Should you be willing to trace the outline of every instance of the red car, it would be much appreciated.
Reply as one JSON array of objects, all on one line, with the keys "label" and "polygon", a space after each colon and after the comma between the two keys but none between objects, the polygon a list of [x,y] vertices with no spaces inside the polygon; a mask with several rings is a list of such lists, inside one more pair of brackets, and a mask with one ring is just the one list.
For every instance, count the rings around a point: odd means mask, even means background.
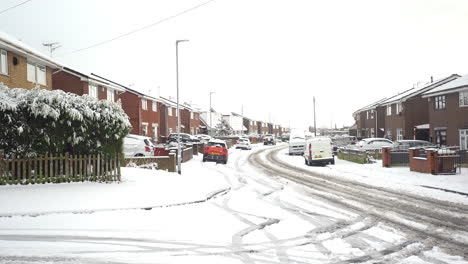
[{"label": "red car", "polygon": [[225,141],[215,139],[211,139],[206,145],[204,149],[203,160],[203,162],[210,160],[223,163],[226,164],[228,160],[228,150]]}]

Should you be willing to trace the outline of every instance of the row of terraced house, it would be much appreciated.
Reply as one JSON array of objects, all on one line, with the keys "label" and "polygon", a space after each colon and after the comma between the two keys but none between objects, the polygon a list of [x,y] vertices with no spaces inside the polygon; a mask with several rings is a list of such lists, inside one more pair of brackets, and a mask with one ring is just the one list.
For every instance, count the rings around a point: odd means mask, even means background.
[{"label": "row of terraced house", "polygon": [[[36,87],[49,90],[61,90],[79,95],[88,95],[100,100],[108,100],[114,102],[121,102],[122,107],[128,116],[132,127],[131,133],[151,137],[156,142],[164,142],[168,135],[176,132],[178,119],[177,104],[169,98],[150,96],[97,74],[86,74],[78,70],[67,67],[45,56],[12,37],[0,32],[0,82],[9,87],[17,87],[29,89]],[[249,118],[233,113],[222,117],[232,128],[233,133],[244,134],[273,134],[280,135],[286,130],[277,125],[260,121],[249,120]],[[193,134],[205,134],[218,123],[208,123],[202,116],[203,111],[189,103],[180,104],[181,133]],[[207,116],[208,111],[203,114]],[[212,114],[217,114],[212,110]]]},{"label": "row of terraced house", "polygon": [[354,112],[353,116],[356,122],[356,129],[355,136],[360,138],[373,137],[384,137],[394,141],[397,140],[412,139],[425,140],[441,146],[458,146],[462,149],[468,149],[468,75],[461,76],[457,74],[453,74],[444,78],[435,81],[431,78],[430,82],[418,87],[414,87],[390,97],[385,98],[364,107]]}]

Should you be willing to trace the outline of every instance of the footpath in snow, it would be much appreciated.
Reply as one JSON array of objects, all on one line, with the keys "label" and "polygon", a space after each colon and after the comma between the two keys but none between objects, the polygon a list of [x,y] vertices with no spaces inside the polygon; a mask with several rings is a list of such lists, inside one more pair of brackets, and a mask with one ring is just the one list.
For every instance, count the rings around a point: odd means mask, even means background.
[{"label": "footpath in snow", "polygon": [[216,172],[204,169],[200,165],[199,160],[192,160],[183,164],[183,171],[182,175],[159,170],[153,170],[134,168],[122,168],[122,182],[118,183],[81,182],[65,184],[56,184],[14,185],[0,186],[0,216],[28,215],[33,216],[60,213],[91,213],[89,212],[145,208],[167,206],[203,201],[221,192],[228,190],[229,186],[223,178],[218,176]]},{"label": "footpath in snow", "polygon": [[380,187],[403,191],[438,199],[460,203],[468,204],[468,168],[462,168],[461,174],[451,175],[434,175],[410,171],[408,167],[401,167],[383,168],[380,160],[372,164],[360,164],[338,159],[339,158],[335,157],[335,165],[319,166],[309,166],[305,165],[303,156],[289,156],[287,148],[278,152],[278,156],[281,160],[298,167],[323,174],[360,182]]}]

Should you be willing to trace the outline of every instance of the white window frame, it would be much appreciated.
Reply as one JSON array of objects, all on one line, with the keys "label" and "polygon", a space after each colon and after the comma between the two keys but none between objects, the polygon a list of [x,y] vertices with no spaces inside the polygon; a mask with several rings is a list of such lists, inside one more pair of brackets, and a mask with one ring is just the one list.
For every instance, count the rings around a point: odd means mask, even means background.
[{"label": "white window frame", "polygon": [[[30,82],[41,85],[46,86],[47,86],[47,70],[46,66],[29,61],[27,63],[27,80]],[[39,78],[38,78],[41,67],[44,71],[44,82],[39,82]],[[34,70],[32,78],[33,79],[29,78],[30,74],[28,64],[34,67]]]},{"label": "white window frame", "polygon": [[465,91],[460,91],[459,94],[459,107],[468,107],[468,90],[463,90]]},{"label": "white window frame", "polygon": [[374,111],[373,110],[369,110],[370,112],[370,119],[374,119]]},{"label": "white window frame", "polygon": [[396,114],[400,114],[402,112],[403,108],[401,101],[400,103],[397,103],[396,106]]},{"label": "white window frame", "polygon": [[153,141],[157,142],[158,140],[158,124],[156,123],[152,123],[153,135]]},{"label": "white window frame", "polygon": [[445,109],[446,107],[446,99],[445,95],[440,95],[442,96],[437,96],[434,98],[435,108],[436,110],[441,109]]},{"label": "white window frame", "polygon": [[463,150],[467,150],[468,148],[468,129],[459,129],[459,137],[460,149]]},{"label": "white window frame", "polygon": [[173,129],[171,128],[169,128],[169,134],[172,134],[173,133]]},{"label": "white window frame", "polygon": [[114,89],[110,88],[107,88],[107,100],[111,102],[115,102],[115,94]]},{"label": "white window frame", "polygon": [[152,101],[152,110],[153,112],[157,112],[157,102],[156,101]]},{"label": "white window frame", "polygon": [[172,116],[172,108],[170,107],[167,108],[168,112],[168,116]]},{"label": "white window frame", "polygon": [[144,110],[148,110],[148,106],[147,101],[146,99],[141,99],[142,105],[142,109]]},{"label": "white window frame", "polygon": [[190,129],[191,131],[191,133],[193,136],[195,131],[194,127],[191,127]]},{"label": "white window frame", "polygon": [[92,84],[88,84],[88,95],[91,97],[98,99],[98,88],[97,86]]},{"label": "white window frame", "polygon": [[386,132],[386,138],[390,139],[391,141],[392,139],[392,130],[390,129],[389,128]]},{"label": "white window frame", "polygon": [[396,140],[403,140],[404,136],[403,138],[403,130],[401,128],[397,128],[396,131],[396,136],[397,134]]},{"label": "white window frame", "polygon": [[391,116],[392,114],[392,109],[391,105],[387,105],[386,108],[386,112],[387,116]]},{"label": "white window frame", "polygon": [[0,74],[7,75],[8,75],[8,52],[6,50],[0,49]]},{"label": "white window frame", "polygon": [[194,117],[194,113],[192,112],[190,112],[190,119],[192,119],[193,121]]},{"label": "white window frame", "polygon": [[142,136],[147,136],[148,134],[148,123],[142,122]]}]

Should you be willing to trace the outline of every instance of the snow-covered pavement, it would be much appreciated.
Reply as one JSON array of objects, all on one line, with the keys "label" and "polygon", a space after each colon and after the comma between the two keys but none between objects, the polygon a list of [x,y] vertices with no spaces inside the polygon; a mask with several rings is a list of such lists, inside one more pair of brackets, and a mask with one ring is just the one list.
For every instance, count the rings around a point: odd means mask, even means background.
[{"label": "snow-covered pavement", "polygon": [[249,161],[251,154],[272,147],[255,146],[253,151],[231,150],[229,164],[202,163],[199,156],[183,165],[183,175],[138,169],[124,169],[124,182],[117,184],[94,183],[54,184],[30,186],[0,186],[0,193],[0,263],[349,263],[353,262],[382,263],[468,263],[464,258],[440,248],[431,238],[422,239],[411,232],[399,229],[378,218],[321,198],[315,195],[315,191],[262,170]]}]

